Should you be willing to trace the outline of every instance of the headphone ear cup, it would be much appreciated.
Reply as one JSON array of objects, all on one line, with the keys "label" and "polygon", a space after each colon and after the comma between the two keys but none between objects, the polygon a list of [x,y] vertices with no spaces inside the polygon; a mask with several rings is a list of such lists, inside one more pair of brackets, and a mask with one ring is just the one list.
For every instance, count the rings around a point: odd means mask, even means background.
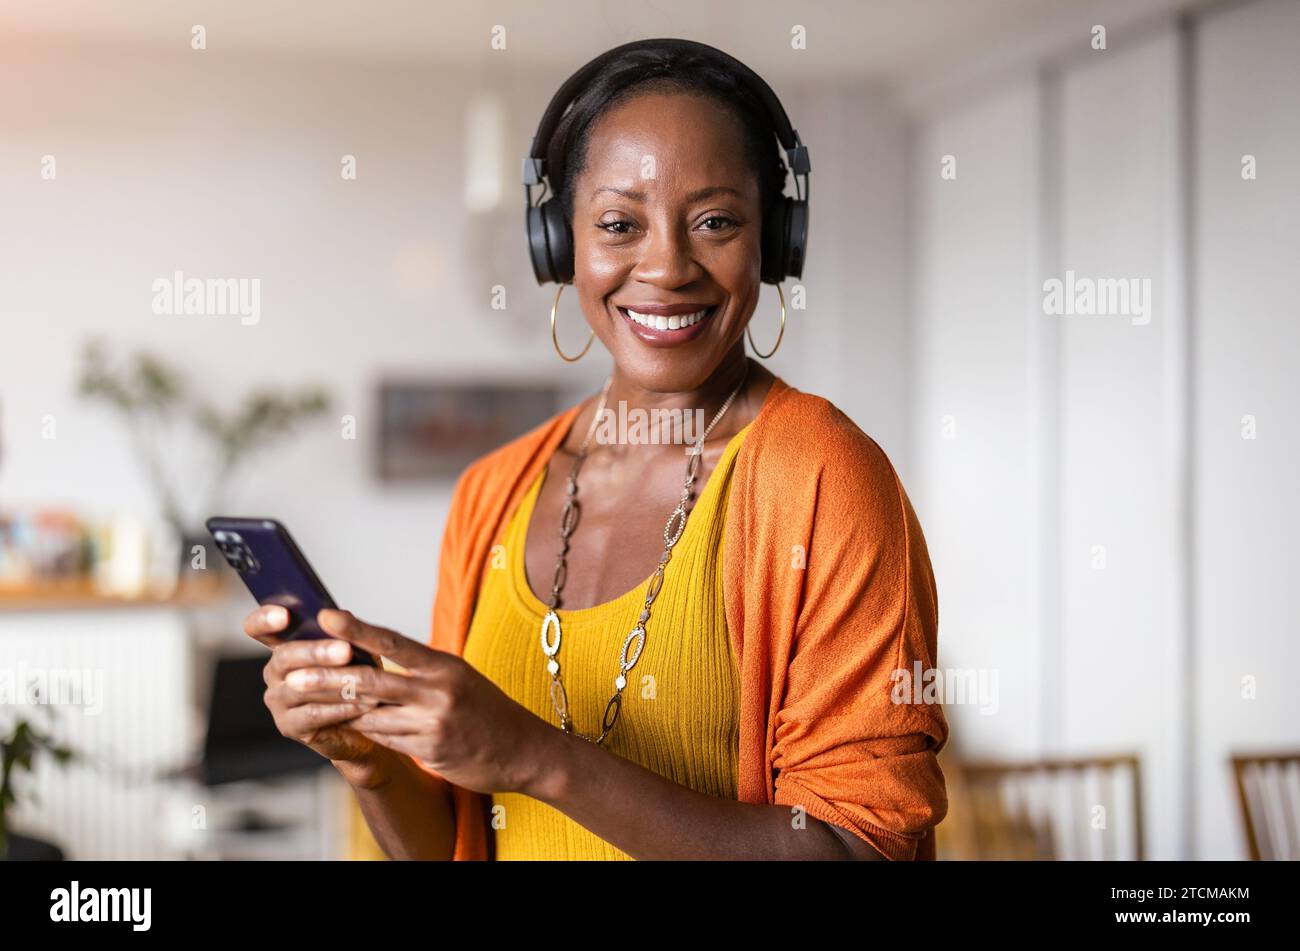
[{"label": "headphone ear cup", "polygon": [[553,280],[559,283],[566,283],[572,279],[574,267],[572,239],[569,226],[559,201],[555,199],[549,199],[542,204],[542,213],[549,247],[552,266]]},{"label": "headphone ear cup", "polygon": [[808,201],[786,198],[789,203],[784,257],[784,269],[787,276],[800,279],[806,258],[808,227]]},{"label": "headphone ear cup", "polygon": [[784,279],[787,254],[791,198],[787,196],[783,196],[773,203],[763,221],[762,244],[761,278],[764,283],[778,284]]},{"label": "headphone ear cup", "polygon": [[527,210],[527,227],[530,255],[535,276],[539,284],[551,282],[564,283],[572,279],[573,267],[572,244],[568,225],[558,201],[549,198],[539,206],[530,206]]},{"label": "headphone ear cup", "polygon": [[543,207],[529,206],[526,212],[526,225],[530,257],[536,280],[541,285],[555,280],[554,270],[544,218],[544,202]]}]

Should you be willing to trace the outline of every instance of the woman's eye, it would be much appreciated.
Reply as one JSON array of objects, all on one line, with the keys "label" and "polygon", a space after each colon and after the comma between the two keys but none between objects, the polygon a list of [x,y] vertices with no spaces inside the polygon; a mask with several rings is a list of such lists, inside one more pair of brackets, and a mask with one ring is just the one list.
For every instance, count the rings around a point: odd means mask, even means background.
[{"label": "woman's eye", "polygon": [[[719,232],[736,226],[737,222],[729,217],[718,215],[714,215],[704,220],[700,225],[705,231]],[[636,228],[633,222],[621,220],[598,222],[597,227],[611,234],[618,235],[626,235]]]},{"label": "woman's eye", "polygon": [[706,227],[705,230],[714,231],[719,231],[724,230],[735,225],[735,221],[725,216],[715,215],[708,218],[702,223],[702,227],[708,225],[712,222],[716,225],[712,227]]}]

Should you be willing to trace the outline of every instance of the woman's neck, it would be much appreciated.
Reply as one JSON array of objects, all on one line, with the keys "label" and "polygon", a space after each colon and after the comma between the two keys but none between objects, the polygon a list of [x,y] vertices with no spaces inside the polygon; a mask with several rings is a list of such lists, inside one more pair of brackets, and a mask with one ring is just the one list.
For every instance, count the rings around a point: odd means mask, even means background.
[{"label": "woman's neck", "polygon": [[[698,387],[690,390],[665,392],[645,389],[629,379],[615,366],[605,406],[616,414],[641,410],[647,418],[666,417],[701,412],[707,422],[711,421],[728,397],[748,375],[748,361],[741,347],[729,354],[710,377]],[[720,419],[714,432],[721,431],[724,421]],[[732,405],[733,409],[743,394],[738,394]],[[729,409],[728,416],[734,415]]]},{"label": "woman's neck", "polygon": [[[728,440],[756,417],[774,378],[763,366],[748,360],[741,344],[727,357],[703,384],[691,390],[666,392],[646,389],[629,380],[615,366],[605,404],[605,422],[595,421],[594,436],[618,457],[650,448],[636,443],[645,442],[664,447],[677,442],[697,442],[732,392],[744,381],[727,411],[710,431],[706,446],[716,445],[719,440]],[[599,401],[599,396],[592,398],[576,419],[562,449],[569,453],[576,453],[590,427]],[[657,439],[650,434],[656,427],[662,431]],[[671,430],[677,426],[677,439]],[[627,423],[627,433],[620,428]]]}]

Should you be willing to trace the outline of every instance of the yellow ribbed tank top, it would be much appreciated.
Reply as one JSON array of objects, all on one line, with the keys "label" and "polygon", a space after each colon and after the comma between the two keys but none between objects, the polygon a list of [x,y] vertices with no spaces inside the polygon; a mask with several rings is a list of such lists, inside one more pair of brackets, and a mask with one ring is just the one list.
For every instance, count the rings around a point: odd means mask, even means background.
[{"label": "yellow ribbed tank top", "polygon": [[[722,798],[737,798],[739,678],[724,611],[722,545],[728,493],[735,457],[752,422],[731,439],[695,502],[665,570],[664,584],[652,608],[645,645],[624,691],[621,716],[604,748],[696,791]],[[549,693],[550,678],[540,644],[540,626],[547,607],[530,589],[525,572],[524,543],[532,511],[546,473],[543,469],[509,521],[498,560],[483,582],[464,649],[463,658],[519,703],[548,722],[559,724]],[[585,609],[557,611],[563,628],[559,656],[571,715],[579,732],[598,736],[605,707],[614,690],[620,648],[643,608],[649,579],[614,600]],[[627,855],[553,807],[521,794],[492,794],[495,858],[499,860],[590,860],[629,859]]]}]

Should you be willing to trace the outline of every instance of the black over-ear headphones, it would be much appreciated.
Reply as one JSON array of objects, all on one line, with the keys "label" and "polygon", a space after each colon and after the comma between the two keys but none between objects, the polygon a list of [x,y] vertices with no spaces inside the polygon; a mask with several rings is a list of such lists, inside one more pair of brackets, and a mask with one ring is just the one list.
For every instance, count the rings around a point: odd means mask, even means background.
[{"label": "black over-ear headphones", "polygon": [[696,42],[672,37],[631,42],[605,52],[580,69],[560,87],[544,113],[522,168],[527,206],[527,231],[532,264],[538,283],[566,283],[574,277],[573,242],[570,226],[552,187],[553,196],[535,206],[531,189],[547,178],[546,149],[566,109],[607,62],[625,52],[640,49],[704,52],[728,64],[765,105],[796,182],[797,197],[782,196],[765,216],[762,229],[762,281],[778,285],[786,276],[800,278],[807,253],[809,154],[769,85],[743,63],[718,49]]}]

